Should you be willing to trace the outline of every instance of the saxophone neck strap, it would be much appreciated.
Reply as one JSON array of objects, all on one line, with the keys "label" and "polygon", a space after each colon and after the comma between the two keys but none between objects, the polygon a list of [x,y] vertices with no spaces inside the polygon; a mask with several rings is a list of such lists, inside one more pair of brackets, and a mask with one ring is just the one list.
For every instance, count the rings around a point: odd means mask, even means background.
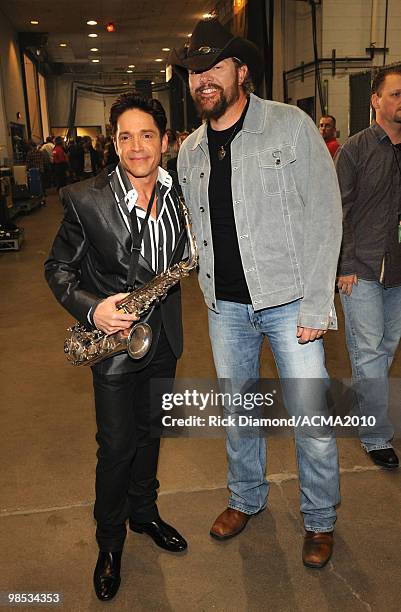
[{"label": "saxophone neck strap", "polygon": [[184,207],[186,208],[184,195],[181,186],[179,182],[178,173],[175,171],[168,171],[172,178],[172,191],[177,202],[178,203],[179,213],[181,217],[183,225],[185,226],[184,211]]},{"label": "saxophone neck strap", "polygon": [[147,206],[146,215],[141,225],[140,232],[138,229],[138,223],[135,207],[134,205],[129,214],[130,225],[132,238],[132,246],[131,255],[127,279],[127,291],[131,292],[133,289],[136,277],[137,267],[144,233],[147,226],[156,192],[156,182],[154,187]]},{"label": "saxophone neck strap", "polygon": [[178,200],[181,198],[183,198],[183,194],[181,186],[179,182],[178,173],[175,171],[170,171],[169,173],[172,179],[172,191],[174,192],[175,196]]}]

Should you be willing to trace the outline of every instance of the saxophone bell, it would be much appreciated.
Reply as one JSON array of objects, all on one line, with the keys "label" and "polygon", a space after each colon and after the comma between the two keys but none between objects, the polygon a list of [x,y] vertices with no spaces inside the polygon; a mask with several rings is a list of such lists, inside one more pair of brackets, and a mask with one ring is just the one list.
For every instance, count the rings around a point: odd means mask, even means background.
[{"label": "saxophone bell", "polygon": [[147,354],[151,346],[153,333],[152,334],[152,329],[148,323],[144,322],[141,322],[134,325],[130,331],[127,340],[127,351],[130,357],[136,360],[140,359]]}]

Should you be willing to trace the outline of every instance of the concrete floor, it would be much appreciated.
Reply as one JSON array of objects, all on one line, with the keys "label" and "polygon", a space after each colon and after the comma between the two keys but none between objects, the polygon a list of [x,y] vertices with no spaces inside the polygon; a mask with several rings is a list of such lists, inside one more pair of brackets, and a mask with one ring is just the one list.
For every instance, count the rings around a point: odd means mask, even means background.
[{"label": "concrete floor", "polygon": [[[302,525],[299,513],[298,487],[292,439],[274,436],[270,442],[268,473],[272,484],[267,511],[251,520],[245,532],[227,543],[217,543],[207,535],[215,516],[226,507],[224,439],[163,439],[159,473],[161,484],[159,507],[163,517],[178,527],[189,541],[189,550],[180,557],[159,550],[148,537],[130,533],[124,551],[121,588],[115,600],[109,604],[98,603],[92,588],[92,574],[97,555],[92,514],[96,442],[90,370],[73,368],[65,362],[62,349],[65,330],[72,320],[56,303],[43,279],[43,263],[61,217],[61,207],[55,196],[49,196],[45,207],[17,220],[25,228],[26,240],[20,252],[0,253],[0,331],[1,361],[0,538],[0,592],[61,592],[65,611],[101,610],[105,607],[121,611],[276,611],[280,612],[335,611],[400,611],[401,570],[400,549],[401,472],[389,473],[374,467],[354,439],[339,439],[342,502],[339,508],[333,559],[322,571],[307,570],[301,563]],[[206,378],[214,376],[206,324],[206,312],[195,277],[183,282],[184,317],[186,348],[178,368],[178,377]],[[325,339],[329,372],[337,378],[350,376],[341,321],[340,332],[330,332]],[[263,376],[276,375],[267,346],[263,356]],[[391,375],[401,376],[401,359],[398,354]],[[399,439],[394,445],[401,450]]]}]

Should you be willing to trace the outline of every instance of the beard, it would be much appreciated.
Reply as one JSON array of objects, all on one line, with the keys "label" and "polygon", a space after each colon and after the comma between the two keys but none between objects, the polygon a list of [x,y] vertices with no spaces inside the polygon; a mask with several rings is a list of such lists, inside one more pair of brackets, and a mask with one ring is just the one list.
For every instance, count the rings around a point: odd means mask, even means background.
[{"label": "beard", "polygon": [[[205,85],[196,89],[193,97],[196,109],[198,114],[202,120],[218,119],[224,115],[227,109],[239,99],[239,88],[238,75],[236,74],[235,82],[226,91],[221,87],[212,83]],[[202,98],[202,90],[212,87],[217,90],[218,97],[212,105],[204,102]]]}]

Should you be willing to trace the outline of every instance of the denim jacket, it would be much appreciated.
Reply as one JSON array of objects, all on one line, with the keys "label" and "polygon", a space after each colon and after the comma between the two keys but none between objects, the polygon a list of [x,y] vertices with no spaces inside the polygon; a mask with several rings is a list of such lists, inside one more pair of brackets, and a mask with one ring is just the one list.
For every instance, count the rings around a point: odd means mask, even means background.
[{"label": "denim jacket", "polygon": [[[243,268],[254,310],[258,310],[283,304],[302,298],[298,325],[318,329],[337,328],[337,323],[333,303],[335,278],[342,233],[342,210],[340,193],[333,162],[325,144],[312,120],[298,107],[261,99],[251,94],[249,106],[242,129],[231,142],[232,177],[231,182],[234,214]],[[214,281],[214,259],[208,197],[210,165],[207,137],[207,125],[203,124],[185,140],[181,147],[178,159],[179,180],[190,212],[199,250],[199,280],[207,306],[217,312]]]}]

